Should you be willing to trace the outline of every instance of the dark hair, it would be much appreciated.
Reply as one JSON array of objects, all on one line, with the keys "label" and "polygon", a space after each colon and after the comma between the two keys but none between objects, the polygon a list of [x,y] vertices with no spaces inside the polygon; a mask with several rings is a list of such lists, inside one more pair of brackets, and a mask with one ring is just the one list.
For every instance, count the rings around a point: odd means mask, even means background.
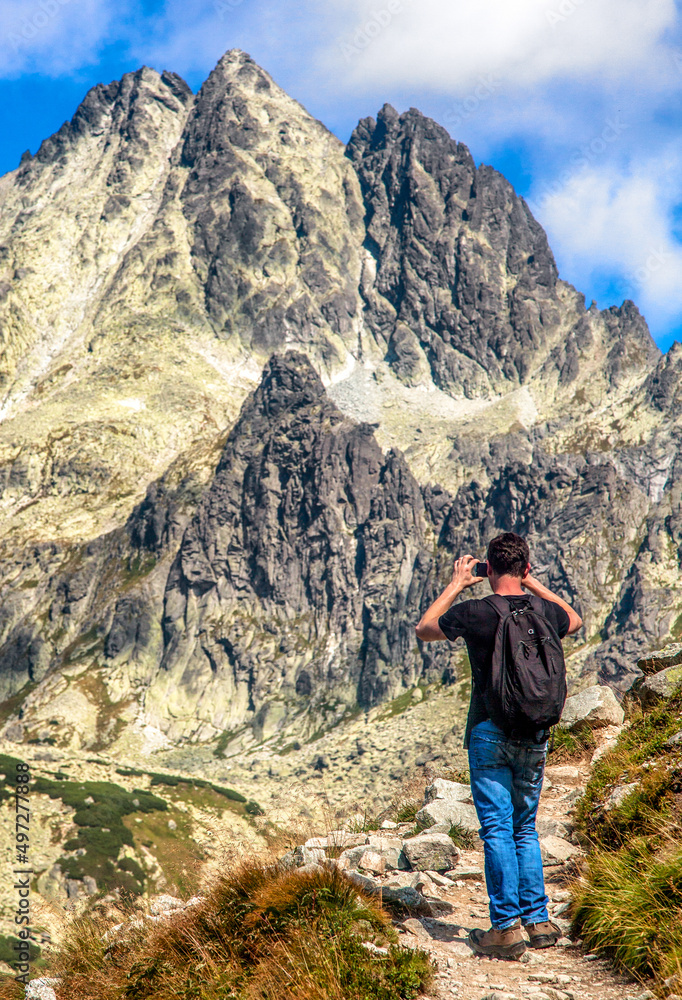
[{"label": "dark hair", "polygon": [[505,532],[492,539],[489,543],[487,553],[487,559],[493,571],[499,575],[507,574],[515,577],[522,578],[526,570],[529,559],[529,548],[526,540],[514,532]]}]

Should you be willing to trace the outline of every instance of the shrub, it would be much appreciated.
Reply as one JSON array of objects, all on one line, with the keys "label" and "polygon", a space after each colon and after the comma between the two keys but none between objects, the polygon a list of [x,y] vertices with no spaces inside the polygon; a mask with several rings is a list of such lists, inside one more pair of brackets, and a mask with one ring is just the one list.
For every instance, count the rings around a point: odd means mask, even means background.
[{"label": "shrub", "polygon": [[[64,856],[58,859],[63,872],[70,878],[79,879],[89,875],[96,880],[99,889],[110,891],[118,888],[129,894],[139,895],[144,889],[144,874],[139,865],[133,870],[128,863],[117,864],[116,860],[122,846],[133,846],[133,836],[122,821],[124,817],[135,812],[149,813],[168,809],[166,801],[147,791],[136,789],[131,792],[114,783],[95,781],[80,782],[56,780],[40,777],[31,784],[31,789],[61,800],[76,810],[74,820],[77,827],[77,834],[64,843],[65,851],[83,851],[80,856],[72,857]],[[86,799],[94,800],[87,804]]]},{"label": "shrub", "polygon": [[585,724],[572,731],[559,725],[554,728],[550,741],[550,749],[548,755],[548,763],[555,764],[581,757],[585,752],[594,750],[597,744],[595,736],[590,724]]}]

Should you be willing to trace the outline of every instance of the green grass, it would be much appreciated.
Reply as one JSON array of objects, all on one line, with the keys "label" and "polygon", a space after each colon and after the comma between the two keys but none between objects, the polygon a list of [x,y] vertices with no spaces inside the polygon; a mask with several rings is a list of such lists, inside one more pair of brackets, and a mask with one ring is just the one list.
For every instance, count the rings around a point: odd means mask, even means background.
[{"label": "green grass", "polygon": [[[403,713],[409,708],[414,706],[428,699],[429,695],[429,690],[426,684],[421,684],[407,690],[386,704],[378,717],[378,721],[384,721],[395,717]],[[413,696],[414,690],[420,690],[422,694],[420,701],[414,701]]]},{"label": "green grass", "polygon": [[[165,812],[168,807],[165,800],[147,791],[135,790],[131,792],[113,783],[97,781],[74,782],[38,777],[30,786],[31,792],[46,794],[53,799],[59,799],[75,810],[74,821],[78,829],[76,835],[64,843],[64,850],[70,852],[83,851],[79,856],[63,856],[57,860],[63,872],[70,878],[79,879],[89,876],[96,880],[98,889],[109,891],[118,889],[132,895],[140,895],[144,889],[144,873],[136,862],[133,867],[126,859],[117,860],[122,847],[134,847],[133,835],[123,822],[123,818],[133,813]],[[91,798],[91,803],[84,801]]]},{"label": "green grass", "polygon": [[400,806],[395,814],[394,821],[398,823],[412,823],[416,822],[416,813],[422,808],[423,800],[417,800],[415,801],[406,801]]},{"label": "green grass", "polygon": [[469,850],[476,849],[479,843],[477,835],[471,831],[457,824],[453,824],[448,832],[448,836],[452,839],[456,846],[462,849]]},{"label": "green grass", "polygon": [[592,727],[586,724],[574,730],[570,730],[561,726],[555,726],[550,741],[550,749],[548,755],[548,763],[554,764],[580,757],[586,752],[596,750],[597,743]]},{"label": "green grass", "polygon": [[[667,739],[682,729],[682,695],[678,696],[646,713],[639,713],[621,733],[615,747],[596,763],[584,795],[579,804],[576,816],[577,826],[589,840],[605,846],[619,846],[629,837],[642,833],[649,833],[659,817],[661,824],[669,816],[677,784],[682,780],[682,751],[672,753],[665,745]],[[628,798],[621,807],[604,815],[602,806],[610,791],[617,785],[639,782],[638,793]]]},{"label": "green grass", "polygon": [[[573,888],[574,928],[589,948],[612,957],[617,964],[637,977],[654,975],[660,984],[667,977],[679,974],[682,987],[682,748],[666,748],[666,740],[682,729],[682,694],[646,712],[634,710],[629,726],[622,731],[614,748],[597,761],[576,815],[577,831],[591,849],[582,876]],[[617,808],[604,810],[606,800],[614,787],[631,783],[635,786]]]},{"label": "green grass", "polygon": [[133,768],[117,768],[117,773],[123,776],[149,776],[151,786],[160,785],[168,787],[185,786],[199,788],[207,788],[234,802],[247,804],[246,797],[232,789],[216,785],[206,780],[197,778],[188,778],[181,776],[144,771]]},{"label": "green grass", "polygon": [[624,969],[638,976],[655,975],[660,981],[682,971],[682,844],[655,855],[645,839],[637,839],[617,852],[597,850],[590,857],[586,873],[574,891],[574,924],[588,948],[598,950],[610,956]]}]

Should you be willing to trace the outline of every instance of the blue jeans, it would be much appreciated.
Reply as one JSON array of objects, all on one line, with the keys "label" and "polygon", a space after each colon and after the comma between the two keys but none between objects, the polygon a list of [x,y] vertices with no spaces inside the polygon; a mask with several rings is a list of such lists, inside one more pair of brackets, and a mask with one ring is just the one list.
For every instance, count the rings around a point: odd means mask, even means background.
[{"label": "blue jeans", "polygon": [[481,827],[480,836],[484,843],[485,871],[492,926],[501,930],[511,926],[520,917],[524,925],[549,920],[540,849],[535,823],[544,772],[546,744],[511,740],[495,725],[488,720],[475,725],[470,735],[469,756],[472,796]]}]

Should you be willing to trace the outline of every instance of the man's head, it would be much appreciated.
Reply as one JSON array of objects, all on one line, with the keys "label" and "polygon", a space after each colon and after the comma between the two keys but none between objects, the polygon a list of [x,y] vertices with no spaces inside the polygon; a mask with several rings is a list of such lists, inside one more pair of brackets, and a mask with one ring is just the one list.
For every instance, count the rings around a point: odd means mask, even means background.
[{"label": "man's head", "polygon": [[497,576],[507,575],[521,579],[525,576],[529,563],[529,548],[526,540],[514,532],[505,532],[492,539],[488,545],[487,558],[490,569]]}]

